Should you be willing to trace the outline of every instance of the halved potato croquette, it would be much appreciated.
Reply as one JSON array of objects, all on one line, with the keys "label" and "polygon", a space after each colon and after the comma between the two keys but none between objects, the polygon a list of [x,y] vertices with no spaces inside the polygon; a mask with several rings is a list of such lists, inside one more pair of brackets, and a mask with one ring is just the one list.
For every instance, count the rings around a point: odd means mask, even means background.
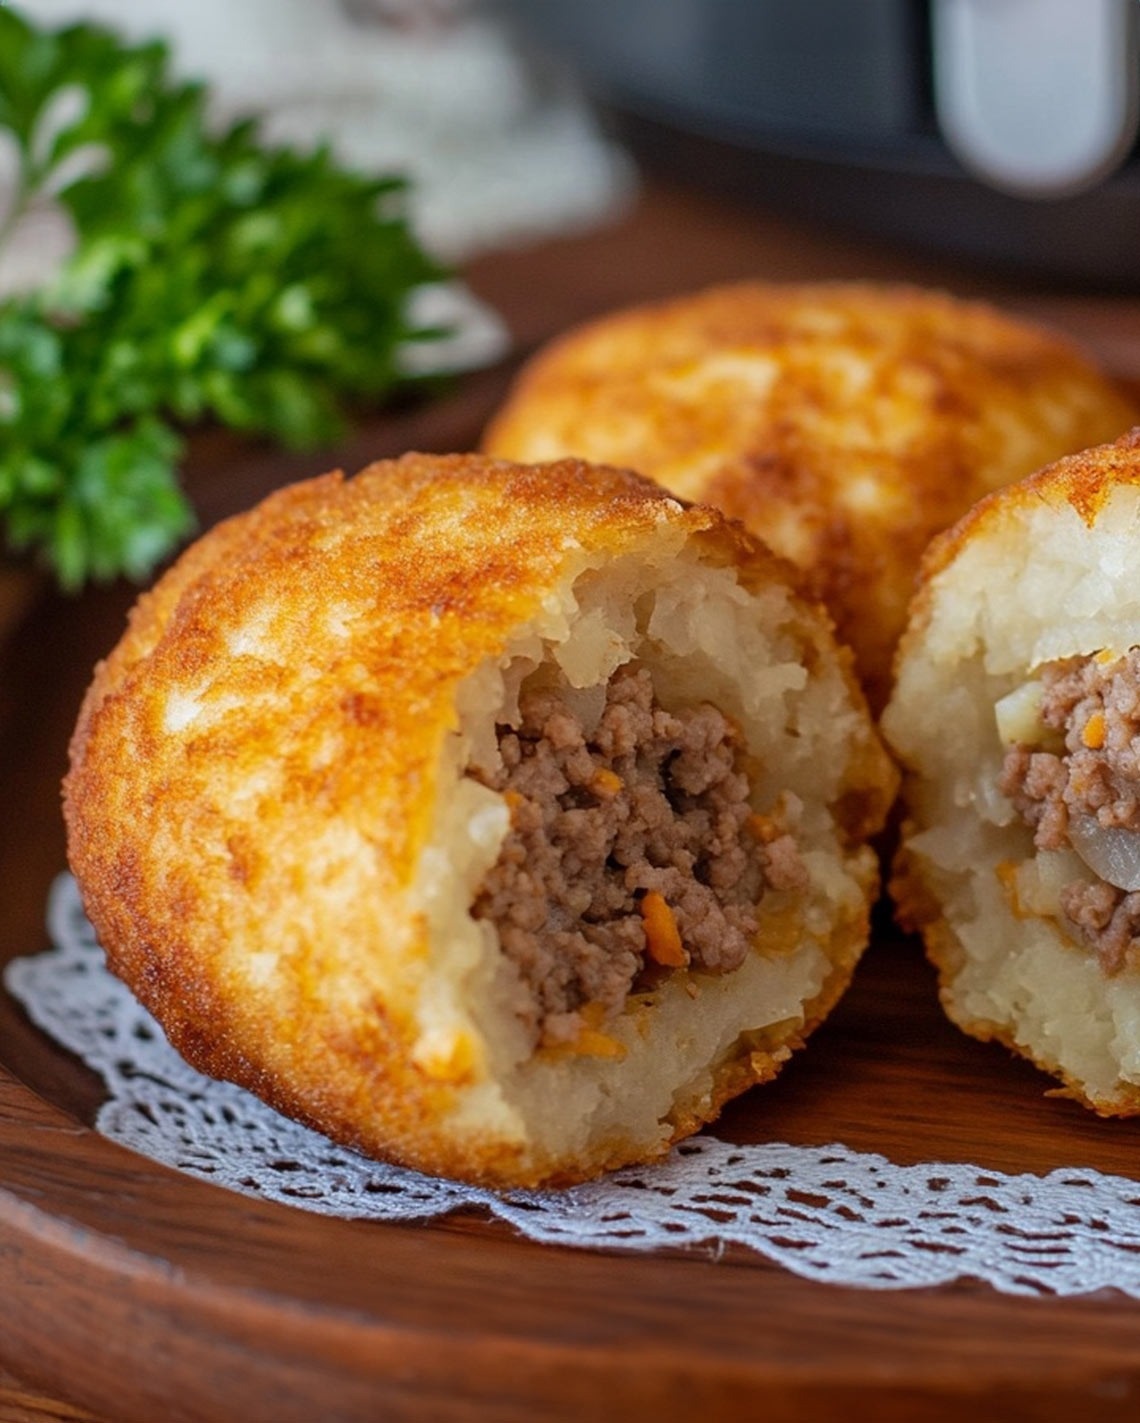
[{"label": "halved potato croquette", "polygon": [[904,921],[921,932],[940,975],[942,1001],[951,1019],[973,1036],[1002,1041],[1062,1080],[1068,1093],[1105,1115],[1140,1112],[1140,578],[1140,430],[1121,439],[1060,461],[1027,480],[988,497],[931,547],[899,657],[897,685],[882,724],[905,769],[903,797],[907,820],[893,887]]},{"label": "halved potato croquette", "polygon": [[566,1183],[659,1155],[750,1084],[769,1079],[839,998],[865,945],[879,871],[867,840],[883,823],[896,778],[826,616],[796,593],[788,566],[712,509],[684,506],[636,475],[567,461],[534,469],[478,457],[414,456],[289,487],[203,536],[135,607],[125,636],[98,670],[75,731],[64,797],[71,862],[109,962],[157,1017],[185,1058],[355,1148],[428,1171],[499,1185]]}]

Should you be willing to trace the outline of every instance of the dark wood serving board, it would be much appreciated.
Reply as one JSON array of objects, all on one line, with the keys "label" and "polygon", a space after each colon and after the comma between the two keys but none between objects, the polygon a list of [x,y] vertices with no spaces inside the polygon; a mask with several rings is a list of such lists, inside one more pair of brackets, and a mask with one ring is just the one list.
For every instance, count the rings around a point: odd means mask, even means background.
[{"label": "dark wood serving board", "polygon": [[[583,1418],[950,1419],[979,1406],[992,1418],[1134,1418],[1140,1405],[1140,1305],[1111,1290],[1077,1299],[1007,1297],[971,1280],[934,1291],[860,1291],[808,1282],[741,1248],[635,1255],[538,1246],[476,1213],[419,1226],[343,1222],[247,1199],[158,1167],[90,1130],[102,1088],[90,1072],[31,1026],[18,1007],[0,991],[0,1418],[192,1423],[389,1419],[522,1420]],[[1140,1180],[1140,1123],[1106,1123],[1047,1093],[1048,1081],[1000,1049],[966,1041],[943,1020],[922,955],[884,921],[847,999],[779,1081],[733,1104],[717,1131],[733,1140],[845,1145],[906,1163],[949,1161],[1009,1172],[1084,1166]],[[1050,295],[928,267],[912,258],[809,234],[683,193],[652,190],[621,224],[590,236],[486,259],[471,268],[471,283],[509,318],[522,352],[577,319],[625,302],[741,275],[902,277],[995,296],[1084,336],[1123,377],[1140,377],[1140,302]],[[3,654],[0,681],[0,961],[43,948],[47,886],[64,863],[57,791],[72,722],[93,663],[116,639],[133,590],[114,587],[71,600],[46,594]],[[288,459],[210,436],[195,443],[190,481],[204,523],[245,506],[276,484],[339,462],[349,468],[409,448],[469,448],[509,379],[510,365],[463,380],[448,396],[378,416],[327,458]]]}]

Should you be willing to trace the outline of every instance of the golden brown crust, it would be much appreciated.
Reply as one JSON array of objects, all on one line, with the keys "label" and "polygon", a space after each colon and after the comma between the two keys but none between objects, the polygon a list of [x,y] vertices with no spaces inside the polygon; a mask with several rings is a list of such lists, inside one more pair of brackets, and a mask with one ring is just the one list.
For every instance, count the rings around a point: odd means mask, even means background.
[{"label": "golden brown crust", "polygon": [[[172,1042],[194,1066],[248,1087],[275,1106],[348,1144],[434,1172],[499,1184],[575,1180],[630,1159],[629,1142],[617,1141],[574,1163],[533,1162],[523,1146],[490,1136],[482,1142],[442,1128],[466,1083],[425,1073],[413,1056],[417,996],[428,970],[429,934],[412,887],[432,826],[442,744],[457,725],[456,688],[487,659],[496,657],[562,579],[568,551],[637,553],[667,526],[700,543],[707,561],[732,565],[746,587],[786,582],[784,563],[708,508],[684,507],[635,474],[568,461],[532,469],[481,457],[409,455],[346,479],[339,472],[289,487],[203,536],[137,604],[121,642],[98,668],[77,722],[64,794],[70,860],[109,962],[160,1020]],[[854,845],[881,823],[894,786],[882,749],[867,722],[865,738],[853,746],[845,827]],[[834,966],[802,1037],[843,989],[866,938],[865,917],[838,930]],[[774,1072],[783,1051],[721,1066],[715,1104]],[[819,613],[802,603],[803,620],[826,641]],[[676,1123],[678,1136],[708,1120],[708,1111]]]},{"label": "golden brown crust", "polygon": [[710,502],[754,531],[807,572],[809,591],[830,606],[842,638],[852,645],[873,707],[885,702],[893,646],[903,626],[914,573],[927,541],[985,494],[1069,452],[1116,436],[1136,420],[1138,411],[1070,343],[984,305],[914,288],[850,283],[774,285],[752,282],[721,287],[597,320],[556,341],[529,364],[486,434],[483,446],[492,454],[529,460],[571,455],[634,467],[686,498]]}]

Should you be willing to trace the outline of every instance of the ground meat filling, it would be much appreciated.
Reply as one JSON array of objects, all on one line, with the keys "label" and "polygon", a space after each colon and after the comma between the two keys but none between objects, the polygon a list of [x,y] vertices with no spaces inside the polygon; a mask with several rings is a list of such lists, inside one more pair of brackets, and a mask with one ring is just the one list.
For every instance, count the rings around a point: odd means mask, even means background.
[{"label": "ground meat filling", "polygon": [[[1099,862],[1110,834],[1121,842],[1120,832],[1140,834],[1140,649],[1135,648],[1119,659],[1100,654],[1047,664],[1040,673],[1044,689],[1039,714],[1044,726],[1064,739],[1064,750],[1049,751],[1018,744],[1007,753],[998,785],[1033,831],[1036,847],[1045,850],[1074,848],[1083,859]],[[1095,878],[1070,882],[1060,893],[1061,909],[1080,939],[1096,952],[1106,972],[1117,973],[1140,946],[1140,893],[1136,887]],[[1140,839],[1134,857],[1140,865]],[[1125,840],[1124,864],[1130,858]],[[1113,877],[1128,881],[1128,872]]]},{"label": "ground meat filling", "polygon": [[492,774],[473,768],[469,773],[506,796],[512,823],[498,860],[481,887],[472,912],[496,925],[504,953],[519,972],[516,1011],[538,1046],[570,1043],[620,1009],[639,979],[686,965],[711,973],[727,973],[742,964],[757,926],[756,907],[768,889],[801,887],[808,877],[792,831],[799,806],[792,796],[784,796],[777,815],[754,814],[739,732],[709,703],[671,713],[658,704],[648,669],[628,664],[612,676],[595,726],[585,725],[565,687],[523,687],[518,728],[498,727],[502,769]]}]

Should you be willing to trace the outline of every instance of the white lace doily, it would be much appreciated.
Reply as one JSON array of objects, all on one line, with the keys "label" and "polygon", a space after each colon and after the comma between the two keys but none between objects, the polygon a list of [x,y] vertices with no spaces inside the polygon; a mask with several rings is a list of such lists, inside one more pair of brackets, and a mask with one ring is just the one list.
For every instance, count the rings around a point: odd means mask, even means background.
[{"label": "white lace doily", "polygon": [[580,1246],[648,1250],[661,1247],[745,1245],[808,1279],[878,1289],[932,1286],[972,1276],[1008,1294],[1078,1294],[1109,1287],[1140,1298],[1140,1184],[1081,1168],[1014,1177],[968,1165],[930,1163],[906,1167],[834,1144],[810,1149],[778,1143],[736,1147],[706,1135],[686,1142],[658,1167],[625,1170],[568,1192],[497,1194],[365,1160],[275,1113],[239,1088],[205,1078],[185,1065],[125,987],[107,971],[70,875],[54,884],[47,911],[53,949],[9,964],[5,984],[39,1026],[101,1074],[110,1094],[95,1123],[106,1136],[171,1167],[244,1193],[334,1216],[408,1221],[439,1216],[460,1207],[482,1207],[535,1241]]}]

